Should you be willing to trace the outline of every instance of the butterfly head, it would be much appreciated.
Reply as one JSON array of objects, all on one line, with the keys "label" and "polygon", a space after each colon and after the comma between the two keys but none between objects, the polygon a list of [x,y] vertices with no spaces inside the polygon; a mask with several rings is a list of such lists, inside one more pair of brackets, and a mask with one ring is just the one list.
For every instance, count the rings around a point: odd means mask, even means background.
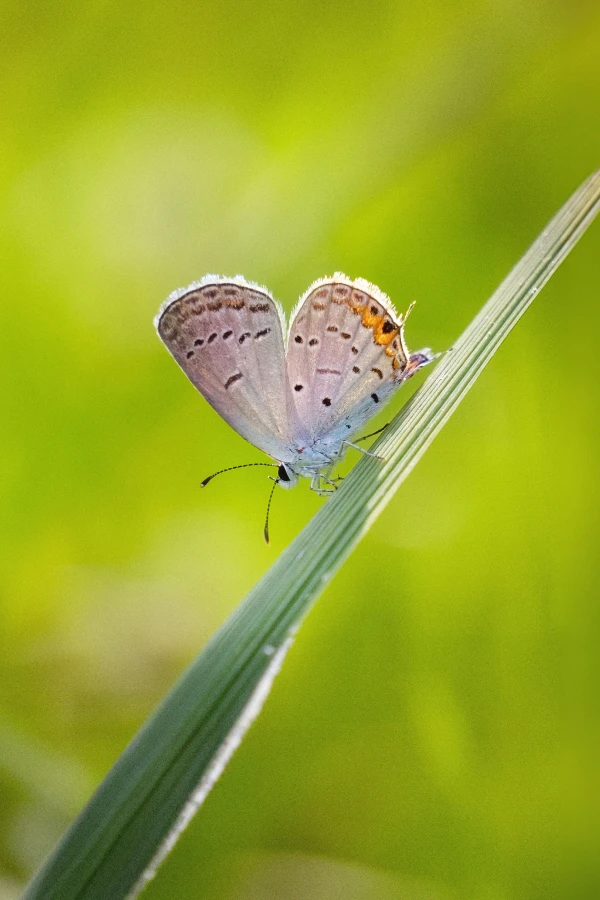
[{"label": "butterfly head", "polygon": [[296,486],[298,482],[298,477],[289,464],[281,463],[279,466],[277,474],[277,482],[283,489],[290,489]]}]

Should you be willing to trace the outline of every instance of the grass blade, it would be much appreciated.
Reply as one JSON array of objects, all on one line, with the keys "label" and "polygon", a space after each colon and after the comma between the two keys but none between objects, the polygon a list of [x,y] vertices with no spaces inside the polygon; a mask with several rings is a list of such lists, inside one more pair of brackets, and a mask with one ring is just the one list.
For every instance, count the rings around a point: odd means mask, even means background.
[{"label": "grass blade", "polygon": [[339,489],[286,550],[200,654],[114,766],[102,784],[24,894],[25,900],[114,900],[137,895],[206,796],[261,707],[298,626],[317,596],[397,490],[523,313],[590,224],[600,207],[600,172],[590,177],[560,210],[406,406],[401,411],[374,446],[387,462],[363,457]]}]

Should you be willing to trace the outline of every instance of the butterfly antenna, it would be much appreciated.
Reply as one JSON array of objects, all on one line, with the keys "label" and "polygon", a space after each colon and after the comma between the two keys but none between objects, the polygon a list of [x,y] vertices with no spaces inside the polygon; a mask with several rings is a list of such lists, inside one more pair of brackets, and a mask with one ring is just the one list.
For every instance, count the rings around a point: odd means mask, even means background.
[{"label": "butterfly antenna", "polygon": [[273,481],[274,482],[270,492],[267,506],[265,522],[264,529],[264,536],[267,546],[270,542],[269,537],[269,517],[271,504],[274,492],[276,487],[279,482],[279,478],[274,478]]},{"label": "butterfly antenna", "polygon": [[250,463],[248,464],[243,464],[230,467],[218,471],[205,478],[201,483],[200,487],[204,487],[216,476],[232,470],[248,467],[255,466],[261,466],[276,467],[277,469],[277,464],[259,463]]}]

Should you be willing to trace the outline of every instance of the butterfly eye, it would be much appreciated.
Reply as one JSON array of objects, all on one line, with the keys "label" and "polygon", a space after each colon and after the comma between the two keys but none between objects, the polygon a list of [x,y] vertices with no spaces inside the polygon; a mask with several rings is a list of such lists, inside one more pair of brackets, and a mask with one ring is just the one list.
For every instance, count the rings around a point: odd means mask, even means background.
[{"label": "butterfly eye", "polygon": [[286,482],[290,482],[290,478],[286,468],[284,464],[281,464],[278,469],[278,477],[280,481]]}]

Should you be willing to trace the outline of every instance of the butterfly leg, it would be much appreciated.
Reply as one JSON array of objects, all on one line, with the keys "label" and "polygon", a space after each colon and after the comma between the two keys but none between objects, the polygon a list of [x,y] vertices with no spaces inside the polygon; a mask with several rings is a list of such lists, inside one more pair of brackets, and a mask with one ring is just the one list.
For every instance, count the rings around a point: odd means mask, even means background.
[{"label": "butterfly leg", "polygon": [[[317,473],[312,476],[310,486],[311,490],[315,491],[320,496],[327,496],[334,492],[337,488],[337,485],[330,479],[325,476],[321,473]],[[328,488],[322,486],[322,481],[332,486]]]},{"label": "butterfly leg", "polygon": [[357,442],[361,442],[369,438],[377,435],[383,432],[389,425],[387,422],[385,425],[375,431],[356,439]]},{"label": "butterfly leg", "polygon": [[342,443],[353,448],[357,450],[363,454],[363,455],[383,461],[386,461],[384,457],[378,455],[364,449],[356,444],[346,440]]},{"label": "butterfly leg", "polygon": [[333,480],[329,478],[323,474],[320,475],[321,480],[332,487],[332,490],[337,490],[337,482],[343,480],[341,476]]},{"label": "butterfly leg", "polygon": [[343,480],[343,476],[337,476],[333,478],[330,477],[331,473],[335,467],[335,463],[331,460],[331,464],[324,472],[322,471],[319,473],[321,481],[330,486],[332,490],[337,490],[338,483]]}]

